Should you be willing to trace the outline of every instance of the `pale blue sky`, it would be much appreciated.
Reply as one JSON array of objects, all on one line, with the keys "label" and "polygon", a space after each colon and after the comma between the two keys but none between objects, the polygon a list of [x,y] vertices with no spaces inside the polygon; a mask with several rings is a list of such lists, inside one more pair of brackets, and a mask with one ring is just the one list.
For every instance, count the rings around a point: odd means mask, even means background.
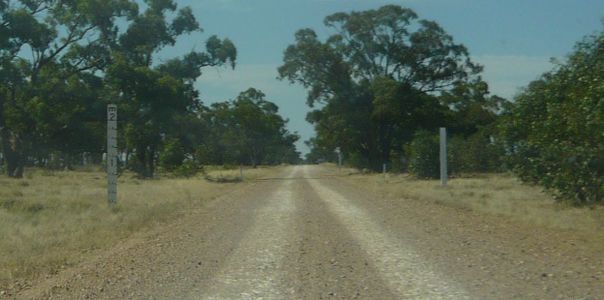
[{"label": "pale blue sky", "polygon": [[263,90],[269,100],[279,105],[281,114],[290,119],[289,126],[290,131],[296,131],[303,136],[297,147],[304,153],[308,151],[302,142],[314,135],[312,127],[304,120],[308,109],[305,103],[306,93],[301,87],[276,80],[277,73],[276,69],[282,62],[283,50],[292,43],[295,30],[308,27],[325,36],[332,33],[321,24],[324,17],[335,12],[377,8],[386,4],[397,4],[411,8],[422,18],[436,21],[459,42],[466,45],[474,60],[485,66],[484,77],[490,85],[492,93],[511,98],[519,89],[551,68],[550,57],[563,58],[583,36],[603,29],[604,0],[417,0],[401,1],[362,0],[178,0],[179,5],[191,6],[205,32],[181,39],[175,48],[165,50],[162,56],[172,56],[181,54],[196,48],[202,49],[206,39],[213,34],[230,38],[238,48],[238,60],[236,69],[207,69],[197,84],[205,104],[232,99],[241,91],[253,87]]}]

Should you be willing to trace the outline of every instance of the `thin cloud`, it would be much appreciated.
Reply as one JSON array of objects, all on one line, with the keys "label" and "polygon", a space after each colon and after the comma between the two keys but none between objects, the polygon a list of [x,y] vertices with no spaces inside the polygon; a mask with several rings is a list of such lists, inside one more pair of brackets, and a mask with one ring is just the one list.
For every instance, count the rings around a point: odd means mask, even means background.
[{"label": "thin cloud", "polygon": [[520,89],[526,86],[532,81],[538,78],[542,74],[554,68],[550,61],[550,57],[540,56],[525,56],[503,55],[483,55],[481,56],[474,56],[473,59],[485,67],[483,77],[489,84],[491,93],[510,99],[520,91]]},{"label": "thin cloud", "polygon": [[[198,80],[198,85],[203,88],[215,89],[223,91],[222,95],[218,96],[223,98],[227,95],[227,99],[207,99],[211,101],[220,101],[234,98],[240,92],[250,87],[253,87],[262,90],[268,95],[281,96],[285,94],[289,94],[293,91],[298,92],[303,91],[285,82],[277,80],[277,69],[278,65],[274,64],[241,64],[236,66],[235,70],[223,68],[206,69],[203,74]],[[229,95],[225,94],[228,92],[233,93]]]},{"label": "thin cloud", "polygon": [[197,1],[192,1],[189,5],[197,9],[212,10],[218,10],[234,12],[252,12],[253,8],[252,1],[228,0],[199,0]]}]

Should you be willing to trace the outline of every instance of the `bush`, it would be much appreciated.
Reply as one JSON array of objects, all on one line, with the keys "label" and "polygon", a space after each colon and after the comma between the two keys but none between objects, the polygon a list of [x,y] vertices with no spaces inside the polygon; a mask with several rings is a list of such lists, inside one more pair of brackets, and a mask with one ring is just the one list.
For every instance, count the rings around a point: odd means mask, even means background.
[{"label": "bush", "polygon": [[604,201],[604,76],[604,33],[587,38],[576,46],[575,52],[569,56],[567,63],[544,75],[538,80],[531,83],[522,94],[516,97],[515,105],[506,117],[507,122],[503,123],[502,127],[506,141],[511,164],[522,179],[540,184],[554,191],[563,198],[571,200],[577,204],[584,204]]},{"label": "bush", "polygon": [[224,162],[218,148],[205,143],[198,146],[195,150],[194,156],[196,161],[201,165],[214,164],[218,164]]},{"label": "bush", "polygon": [[408,171],[408,160],[407,158],[402,151],[391,151],[390,156],[390,171],[393,172],[398,173],[402,173]]},{"label": "bush", "polygon": [[[370,164],[369,160],[360,153],[356,152],[352,152],[345,157],[343,157],[343,164],[353,166],[359,169],[363,169],[370,168]],[[338,162],[337,155],[335,156],[335,160],[336,164]]]},{"label": "bush", "polygon": [[179,177],[185,177],[187,178],[195,176],[198,172],[202,170],[202,169],[195,161],[191,159],[188,159],[183,162],[181,166],[178,167],[173,170],[173,174]]},{"label": "bush", "polygon": [[439,178],[440,174],[439,147],[439,136],[426,131],[420,131],[415,134],[414,138],[407,148],[410,157],[409,168],[410,172],[419,178]]},{"label": "bush", "polygon": [[503,151],[501,147],[492,141],[489,135],[482,131],[465,138],[461,136],[456,136],[451,139],[448,144],[448,152],[449,168],[451,173],[470,173],[493,172],[498,172],[502,171],[502,163]]},{"label": "bush", "polygon": [[174,138],[172,139],[168,139],[165,143],[162,150],[159,155],[159,164],[164,170],[169,171],[173,171],[181,166],[186,157],[184,148],[179,140]]}]

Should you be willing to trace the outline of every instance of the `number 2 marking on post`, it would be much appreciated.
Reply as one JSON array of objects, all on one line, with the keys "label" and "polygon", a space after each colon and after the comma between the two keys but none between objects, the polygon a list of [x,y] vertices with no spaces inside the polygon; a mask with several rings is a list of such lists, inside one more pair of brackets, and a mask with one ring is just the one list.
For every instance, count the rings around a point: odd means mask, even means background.
[{"label": "number 2 marking on post", "polygon": [[117,158],[118,154],[117,137],[117,105],[110,104],[107,108],[107,166],[108,200],[111,206],[117,202]]}]

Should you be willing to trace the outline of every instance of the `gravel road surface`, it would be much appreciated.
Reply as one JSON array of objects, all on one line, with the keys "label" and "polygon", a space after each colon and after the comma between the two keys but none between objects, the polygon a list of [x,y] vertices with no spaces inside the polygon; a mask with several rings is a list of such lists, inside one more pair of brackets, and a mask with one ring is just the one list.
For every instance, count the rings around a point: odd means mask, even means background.
[{"label": "gravel road surface", "polygon": [[227,195],[208,202],[202,207],[163,227],[134,237],[93,260],[43,281],[15,296],[20,299],[604,299],[604,249],[596,249],[566,233],[514,224],[497,217],[483,216],[467,211],[404,199],[386,199],[362,186],[355,186],[343,179],[329,174],[320,166],[284,167],[281,175],[247,184]]}]

